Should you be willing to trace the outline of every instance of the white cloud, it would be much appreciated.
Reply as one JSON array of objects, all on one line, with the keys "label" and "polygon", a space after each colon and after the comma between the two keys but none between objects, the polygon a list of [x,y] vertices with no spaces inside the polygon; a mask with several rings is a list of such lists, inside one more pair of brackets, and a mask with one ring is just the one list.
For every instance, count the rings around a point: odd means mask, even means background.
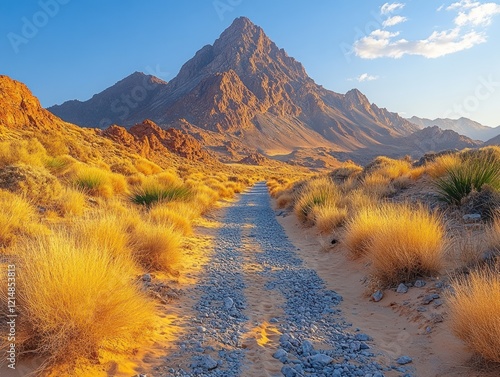
[{"label": "white cloud", "polygon": [[380,76],[370,75],[368,73],[364,73],[359,76],[352,79],[349,79],[349,81],[356,81],[360,82],[373,81],[378,79],[379,77]]},{"label": "white cloud", "polygon": [[409,41],[405,39],[393,39],[394,33],[381,33],[376,31],[356,42],[354,46],[354,50],[359,57],[366,59],[372,59],[384,57],[400,58],[406,55],[417,55],[429,58],[436,58],[471,48],[478,44],[483,43],[487,40],[483,34],[472,31],[462,35],[459,28],[456,28],[448,31],[438,32],[433,32],[428,38],[414,41]]},{"label": "white cloud", "polygon": [[384,3],[381,7],[380,11],[382,15],[385,15],[390,14],[400,9],[403,9],[405,5],[404,3]]},{"label": "white cloud", "polygon": [[446,10],[458,10],[459,12],[454,21],[457,26],[486,26],[490,25],[494,17],[500,13],[500,5],[492,2],[482,4],[479,2],[474,2],[463,0],[459,2],[451,4]]},{"label": "white cloud", "polygon": [[407,21],[407,18],[402,16],[393,16],[383,21],[382,27],[383,25],[384,29],[385,27],[389,27],[394,26],[398,24],[403,23]]},{"label": "white cloud", "polygon": [[[400,58],[406,55],[416,55],[428,58],[436,58],[466,50],[487,41],[486,29],[496,15],[500,14],[500,4],[491,2],[485,3],[473,0],[461,0],[446,7],[440,6],[437,11],[444,9],[457,13],[451,28],[443,31],[435,31],[426,38],[412,41],[399,37],[400,32],[390,32],[380,29],[374,31],[368,35],[354,42],[354,50],[357,56],[366,59],[372,59],[384,57]],[[381,9],[381,14],[388,14],[404,7],[403,3],[385,3]],[[386,19],[383,23],[382,27],[394,26],[407,21],[406,17],[400,16],[394,16]]]}]

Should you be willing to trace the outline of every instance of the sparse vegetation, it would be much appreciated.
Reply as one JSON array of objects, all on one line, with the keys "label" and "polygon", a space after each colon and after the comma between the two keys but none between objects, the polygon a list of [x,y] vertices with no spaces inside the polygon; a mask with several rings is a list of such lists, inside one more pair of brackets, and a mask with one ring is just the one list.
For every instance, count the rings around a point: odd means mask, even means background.
[{"label": "sparse vegetation", "polygon": [[451,326],[456,336],[464,341],[472,351],[476,353],[486,360],[498,363],[500,363],[500,315],[500,276],[497,271],[487,270],[474,271],[467,277],[463,277],[455,280],[453,284],[453,293],[449,295],[448,303],[450,308],[451,322]]},{"label": "sparse vegetation", "polygon": [[188,198],[191,193],[187,187],[183,186],[167,185],[152,181],[148,181],[132,195],[132,201],[136,204],[150,206],[155,203],[160,202],[166,202],[176,200],[183,200]]}]

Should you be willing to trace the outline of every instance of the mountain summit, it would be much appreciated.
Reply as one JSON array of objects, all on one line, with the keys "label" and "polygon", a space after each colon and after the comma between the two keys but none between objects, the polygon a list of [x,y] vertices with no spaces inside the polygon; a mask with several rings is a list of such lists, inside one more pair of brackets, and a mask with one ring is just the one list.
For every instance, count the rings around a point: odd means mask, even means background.
[{"label": "mountain summit", "polygon": [[[159,82],[139,100],[130,105],[123,99],[131,96],[133,91],[139,92],[136,81],[130,76],[85,102],[71,101],[48,109],[62,118],[84,126],[102,127],[104,121],[130,126],[149,118],[163,128],[176,127],[183,128],[215,149],[224,147],[228,143],[240,143],[244,146],[271,154],[289,153],[298,148],[325,147],[338,151],[349,151],[394,143],[396,138],[406,136],[419,129],[415,125],[393,113],[370,103],[362,93],[355,89],[343,95],[325,89],[310,78],[301,64],[273,43],[262,29],[247,18],[239,17],[231,24],[212,45],[206,45],[182,66],[177,76],[168,83]],[[158,79],[148,76],[146,80],[153,81]]]}]

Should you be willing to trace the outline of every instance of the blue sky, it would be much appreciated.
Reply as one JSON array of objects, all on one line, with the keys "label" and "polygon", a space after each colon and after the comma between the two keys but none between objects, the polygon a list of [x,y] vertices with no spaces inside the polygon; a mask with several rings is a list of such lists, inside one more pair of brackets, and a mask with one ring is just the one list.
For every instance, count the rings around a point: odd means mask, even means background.
[{"label": "blue sky", "polygon": [[328,89],[343,93],[356,86],[374,103],[408,117],[414,115],[431,118],[465,116],[490,126],[500,126],[500,2],[467,0],[438,1],[412,0],[395,2],[350,0],[291,1],[287,0],[144,0],[5,0],[0,3],[0,73],[8,75],[27,84],[45,107],[71,99],[85,100],[135,71],[154,74],[167,81],[175,77],[182,64],[204,45],[213,42],[235,17],[245,16],[264,29],[269,37],[304,65],[308,73],[315,81]]}]

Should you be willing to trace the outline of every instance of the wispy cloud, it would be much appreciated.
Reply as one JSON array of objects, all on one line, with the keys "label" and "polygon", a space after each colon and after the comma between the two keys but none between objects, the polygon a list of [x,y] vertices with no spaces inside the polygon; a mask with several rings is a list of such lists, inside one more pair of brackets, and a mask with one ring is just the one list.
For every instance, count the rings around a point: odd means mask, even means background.
[{"label": "wispy cloud", "polygon": [[359,76],[354,78],[348,79],[348,81],[355,81],[360,82],[373,81],[378,79],[379,77],[380,76],[370,75],[368,73],[364,73]]},{"label": "wispy cloud", "polygon": [[381,8],[381,10],[380,10],[382,15],[387,15],[393,13],[398,10],[402,9],[406,6],[405,5],[404,3],[384,3]]},{"label": "wispy cloud", "polygon": [[[400,58],[406,55],[416,55],[428,58],[436,58],[469,49],[487,41],[486,27],[491,24],[494,17],[500,13],[500,4],[490,2],[486,3],[470,0],[462,0],[451,4],[445,8],[441,6],[436,11],[444,9],[457,13],[452,28],[441,31],[435,31],[425,39],[411,41],[400,37],[400,32],[394,32],[378,29],[355,42],[354,49],[357,56],[366,59],[372,59],[384,57]],[[382,16],[404,7],[403,3],[385,3],[380,10]],[[382,27],[391,27],[407,21],[406,17],[400,16],[391,16],[384,21]]]},{"label": "wispy cloud", "polygon": [[395,26],[395,25],[403,23],[407,21],[407,18],[402,16],[398,16],[400,15],[396,16],[393,16],[385,20],[382,25],[384,28],[387,27]]}]

